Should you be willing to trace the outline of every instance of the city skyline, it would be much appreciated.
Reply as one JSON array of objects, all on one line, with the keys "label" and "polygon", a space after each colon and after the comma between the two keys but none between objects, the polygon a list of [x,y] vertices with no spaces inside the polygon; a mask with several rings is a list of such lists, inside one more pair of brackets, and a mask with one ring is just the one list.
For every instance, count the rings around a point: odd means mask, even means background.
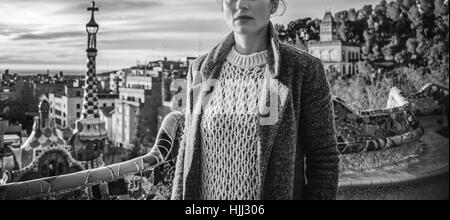
[{"label": "city skyline", "polygon": [[[98,72],[106,71],[129,67],[138,61],[143,62],[167,57],[174,60],[179,60],[189,56],[196,56],[207,51],[223,38],[230,31],[223,21],[219,3],[213,0],[192,0],[188,1],[168,0],[137,1],[133,0],[101,0],[96,2],[100,8],[100,12],[96,16],[100,27],[98,45],[100,50],[98,60]],[[84,49],[86,45],[84,25],[88,22],[89,17],[85,13],[90,1],[44,0],[38,2],[31,0],[0,0],[1,4],[0,11],[0,71],[7,69],[21,73],[32,71],[43,73],[48,69],[53,73],[60,70],[80,74],[85,72],[85,64]],[[287,8],[284,16],[277,16],[272,19],[274,23],[286,25],[290,21],[304,17],[322,18],[325,9],[334,12],[351,8],[360,8],[366,4],[376,4],[380,0],[286,0]]]}]

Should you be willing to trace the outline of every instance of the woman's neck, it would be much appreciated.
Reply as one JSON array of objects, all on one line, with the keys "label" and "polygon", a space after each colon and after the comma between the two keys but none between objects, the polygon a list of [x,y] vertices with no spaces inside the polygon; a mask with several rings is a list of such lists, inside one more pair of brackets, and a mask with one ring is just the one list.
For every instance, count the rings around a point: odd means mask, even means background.
[{"label": "woman's neck", "polygon": [[235,47],[237,52],[243,55],[248,55],[266,50],[268,49],[268,41],[267,41],[269,33],[269,29],[268,26],[267,26],[256,32],[249,35],[246,35],[234,32],[235,43]]}]

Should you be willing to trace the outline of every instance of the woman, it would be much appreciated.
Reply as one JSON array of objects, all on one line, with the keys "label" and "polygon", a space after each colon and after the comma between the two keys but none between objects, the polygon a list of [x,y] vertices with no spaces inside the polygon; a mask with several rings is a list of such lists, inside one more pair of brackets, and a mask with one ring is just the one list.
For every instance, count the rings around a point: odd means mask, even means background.
[{"label": "woman", "polygon": [[270,19],[278,9],[283,0],[220,0],[226,22],[233,31],[229,36],[207,54],[198,58],[191,67],[187,79],[187,100],[185,134],[178,155],[172,195],[172,199],[203,200],[249,200],[334,199],[337,191],[338,175],[338,155],[333,116],[333,110],[329,86],[320,61],[304,52],[279,42]]}]

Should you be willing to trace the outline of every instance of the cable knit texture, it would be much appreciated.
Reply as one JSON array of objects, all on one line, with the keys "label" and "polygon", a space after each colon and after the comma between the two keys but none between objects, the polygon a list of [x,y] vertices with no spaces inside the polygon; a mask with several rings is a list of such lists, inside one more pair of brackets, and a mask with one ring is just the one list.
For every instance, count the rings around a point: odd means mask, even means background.
[{"label": "cable knit texture", "polygon": [[220,74],[218,81],[203,115],[201,126],[202,145],[201,162],[201,199],[208,200],[256,200],[261,198],[260,193],[261,184],[258,177],[257,150],[260,144],[257,132],[258,118],[258,102],[264,75],[266,71],[268,50],[250,55],[241,55],[233,48],[229,54]]}]

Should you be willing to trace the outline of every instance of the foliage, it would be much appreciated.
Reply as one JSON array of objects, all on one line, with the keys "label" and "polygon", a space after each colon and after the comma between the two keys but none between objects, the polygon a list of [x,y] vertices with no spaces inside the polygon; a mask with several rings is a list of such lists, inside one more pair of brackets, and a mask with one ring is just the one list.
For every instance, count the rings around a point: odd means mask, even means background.
[{"label": "foliage", "polygon": [[[327,75],[330,81],[332,93],[359,109],[372,109],[385,107],[390,88],[396,86],[409,93],[415,92],[428,83],[439,83],[448,86],[449,52],[449,11],[448,0],[400,0],[390,1],[382,0],[376,5],[366,5],[358,10],[353,8],[335,13],[334,18],[336,25],[336,30],[339,40],[361,45],[362,61],[359,70],[360,74],[351,78],[342,78],[336,71],[328,70]],[[307,47],[308,42],[320,40],[320,20],[307,18],[294,20],[286,27],[277,24],[275,29],[279,32],[280,40],[304,49]]]},{"label": "foliage", "polygon": [[376,109],[386,108],[386,106],[390,89],[395,86],[399,88],[406,93],[409,94],[415,93],[429,83],[435,83],[447,86],[449,85],[449,79],[448,72],[433,71],[429,73],[427,68],[420,68],[401,67],[382,73],[366,75],[362,74],[348,79],[344,79],[339,77],[334,77],[339,73],[329,74],[328,80],[330,80],[331,90],[332,94],[344,100],[359,110]]},{"label": "foliage", "polygon": [[[351,9],[338,12],[334,15],[338,37],[341,41],[354,43],[362,45],[363,58],[367,61],[379,62],[388,61],[393,61],[400,66],[410,66],[414,68],[425,67],[431,70],[440,70],[448,68],[449,37],[448,33],[449,25],[448,0],[400,0],[388,2],[383,0],[374,6],[368,4],[359,10]],[[300,43],[301,47],[306,47],[308,42],[320,40],[320,20],[316,19],[306,18],[290,22],[287,27],[275,25],[281,40],[294,45]]]}]

